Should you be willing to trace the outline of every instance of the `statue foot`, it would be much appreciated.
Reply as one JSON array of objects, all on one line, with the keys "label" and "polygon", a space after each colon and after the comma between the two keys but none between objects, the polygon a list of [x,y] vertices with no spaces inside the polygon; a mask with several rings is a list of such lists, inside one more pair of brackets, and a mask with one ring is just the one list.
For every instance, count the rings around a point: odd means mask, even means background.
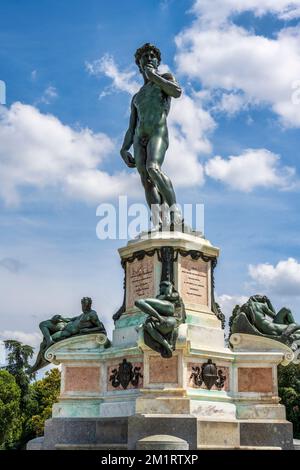
[{"label": "statue foot", "polygon": [[150,231],[150,233],[159,232],[157,231],[162,231],[162,223],[160,222],[159,224],[155,225],[154,224]]},{"label": "statue foot", "polygon": [[46,348],[48,348],[55,343],[52,339],[49,341],[47,341]]}]

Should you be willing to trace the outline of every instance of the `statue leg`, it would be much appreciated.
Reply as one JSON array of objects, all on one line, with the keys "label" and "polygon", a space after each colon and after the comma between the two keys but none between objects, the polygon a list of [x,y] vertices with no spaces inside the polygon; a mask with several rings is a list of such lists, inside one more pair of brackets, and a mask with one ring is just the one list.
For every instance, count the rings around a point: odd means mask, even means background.
[{"label": "statue leg", "polygon": [[175,310],[174,306],[171,302],[158,299],[151,298],[149,299],[145,299],[148,305],[149,305],[155,309],[159,314],[166,316],[173,316]]},{"label": "statue leg", "polygon": [[159,205],[162,203],[161,196],[157,188],[153,182],[149,177],[146,167],[146,148],[137,142],[134,142],[134,156],[137,169],[140,175],[142,184],[144,188],[147,202],[150,209],[152,205]]},{"label": "statue leg", "polygon": [[162,196],[163,202],[167,203],[169,207],[176,205],[176,198],[174,190],[170,179],[161,170],[161,166],[164,160],[165,154],[168,147],[168,144],[166,140],[159,136],[157,137],[155,136],[150,139],[147,146],[147,156],[146,167],[149,175],[152,180]]},{"label": "statue leg", "polygon": [[46,342],[46,346],[48,347],[53,344],[54,344],[54,342],[50,334],[49,329],[47,326],[47,323],[48,325],[49,321],[42,321],[39,325],[39,327],[41,331]]},{"label": "statue leg", "polygon": [[275,315],[273,322],[277,324],[291,324],[295,323],[294,317],[293,316],[291,310],[288,309],[284,307]]},{"label": "statue leg", "polygon": [[171,226],[182,223],[182,214],[176,203],[176,197],[171,180],[169,178],[166,174],[162,172],[161,168],[168,145],[168,141],[160,136],[155,136],[150,139],[147,148],[147,170],[151,179],[155,184],[162,196],[163,203],[169,207],[170,219]]},{"label": "statue leg", "polygon": [[149,305],[149,299],[143,299],[135,301],[135,306],[145,313],[160,320],[161,318],[156,309]]},{"label": "statue leg", "polygon": [[152,323],[145,323],[144,326],[145,331],[150,335],[152,339],[158,343],[167,351],[167,356],[172,355],[172,349],[171,345],[169,345],[168,341],[150,324]]}]

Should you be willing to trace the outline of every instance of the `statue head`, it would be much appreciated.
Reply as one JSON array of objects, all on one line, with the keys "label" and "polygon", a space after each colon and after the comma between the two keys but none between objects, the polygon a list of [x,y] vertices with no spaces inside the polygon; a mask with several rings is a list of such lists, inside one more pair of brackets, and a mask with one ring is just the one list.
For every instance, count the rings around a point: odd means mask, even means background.
[{"label": "statue head", "polygon": [[92,300],[90,297],[83,297],[81,300],[82,310],[83,312],[91,310]]},{"label": "statue head", "polygon": [[162,281],[160,284],[160,295],[165,295],[169,297],[172,295],[173,291],[173,284],[169,281]]},{"label": "statue head", "polygon": [[255,302],[261,303],[265,303],[268,302],[268,298],[264,295],[256,294],[258,295],[254,295],[250,297],[250,301],[251,300]]},{"label": "statue head", "polygon": [[51,321],[55,324],[59,323],[62,319],[61,315],[57,314],[55,315],[51,318]]},{"label": "statue head", "polygon": [[159,49],[155,46],[154,45],[149,43],[145,43],[142,47],[138,48],[135,54],[135,61],[141,73],[143,72],[143,68],[148,64],[155,68],[156,69],[158,68],[161,62],[161,53]]}]

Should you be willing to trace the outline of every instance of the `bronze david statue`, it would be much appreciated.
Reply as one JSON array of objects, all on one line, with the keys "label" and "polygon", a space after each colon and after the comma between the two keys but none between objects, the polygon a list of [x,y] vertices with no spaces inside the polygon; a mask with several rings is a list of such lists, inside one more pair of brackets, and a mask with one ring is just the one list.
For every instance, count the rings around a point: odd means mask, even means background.
[{"label": "bronze david statue", "polygon": [[[120,153],[123,159],[129,168],[137,167],[145,192],[147,203],[151,211],[153,225],[156,230],[167,224],[173,227],[182,222],[182,215],[176,203],[176,198],[172,183],[168,176],[161,169],[169,143],[168,135],[167,118],[170,110],[171,98],[179,98],[181,94],[181,88],[171,73],[160,74],[158,70],[161,60],[161,54],[159,49],[150,43],[146,43],[135,52],[135,60],[144,80],[144,84],[138,92],[132,97],[129,127],[126,133]],[[129,151],[133,145],[134,157]]]}]

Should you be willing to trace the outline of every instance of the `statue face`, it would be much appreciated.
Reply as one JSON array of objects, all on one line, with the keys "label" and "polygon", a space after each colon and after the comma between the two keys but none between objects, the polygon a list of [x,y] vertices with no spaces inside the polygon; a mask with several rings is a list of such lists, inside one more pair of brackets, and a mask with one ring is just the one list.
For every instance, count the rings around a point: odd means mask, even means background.
[{"label": "statue face", "polygon": [[52,320],[53,324],[54,322],[55,324],[60,322],[61,320],[61,315],[54,315],[51,320]]},{"label": "statue face", "polygon": [[172,285],[170,284],[161,284],[160,287],[160,294],[162,295],[171,296],[172,292]]},{"label": "statue face", "polygon": [[83,312],[84,311],[87,311],[91,309],[91,303],[90,301],[86,299],[82,299],[81,303],[82,307]]},{"label": "statue face", "polygon": [[158,67],[158,60],[155,53],[151,48],[143,53],[140,59],[140,66],[143,71],[144,69],[144,67],[149,66],[155,68],[153,69],[157,69]]}]

